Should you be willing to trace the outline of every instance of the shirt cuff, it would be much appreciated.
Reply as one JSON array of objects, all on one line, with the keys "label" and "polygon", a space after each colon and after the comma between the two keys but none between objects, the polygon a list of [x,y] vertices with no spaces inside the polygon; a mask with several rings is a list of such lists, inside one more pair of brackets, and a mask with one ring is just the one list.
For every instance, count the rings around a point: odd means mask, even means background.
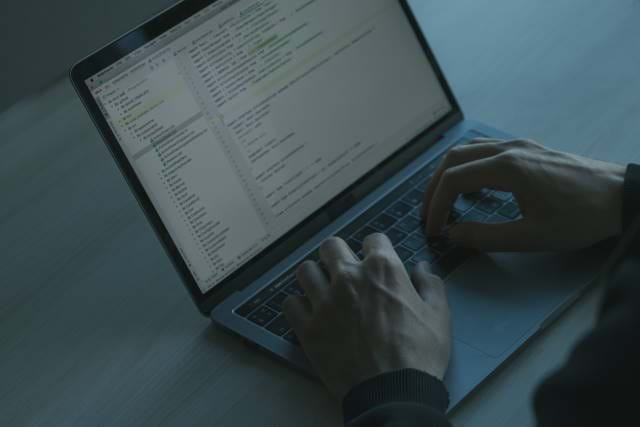
[{"label": "shirt cuff", "polygon": [[623,219],[622,217],[623,230],[627,230],[637,216],[640,212],[640,165],[629,164],[626,171],[623,190]]},{"label": "shirt cuff", "polygon": [[415,403],[426,405],[444,414],[449,406],[449,396],[443,382],[424,372],[413,369],[404,369],[400,370],[384,373],[360,383],[348,392],[343,401],[343,414],[345,424],[372,408],[394,402]]}]

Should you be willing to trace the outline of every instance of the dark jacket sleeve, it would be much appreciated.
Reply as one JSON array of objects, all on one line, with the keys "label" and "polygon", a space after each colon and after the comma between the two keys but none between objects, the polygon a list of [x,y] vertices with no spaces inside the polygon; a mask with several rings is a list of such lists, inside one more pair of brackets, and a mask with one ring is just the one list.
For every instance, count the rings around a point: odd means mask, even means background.
[{"label": "dark jacket sleeve", "polygon": [[445,415],[449,402],[448,393],[443,383],[427,373],[411,369],[404,369],[379,375],[356,386],[347,394],[343,401],[343,410],[345,425],[349,427],[410,427],[414,426],[429,427],[450,427]]},{"label": "dark jacket sleeve", "polygon": [[610,270],[605,278],[608,288],[603,302],[599,320],[593,331],[584,338],[574,349],[565,365],[557,372],[543,382],[536,394],[534,404],[538,425],[542,427],[561,426],[613,426],[640,425],[638,417],[636,392],[640,375],[640,239],[638,232],[640,225],[640,167],[631,164],[627,170],[623,200],[623,224],[625,232],[621,240],[622,250],[618,259],[612,259]]},{"label": "dark jacket sleeve", "polygon": [[[629,165],[625,179],[623,202],[623,224],[628,242],[606,278],[608,289],[602,307],[600,319],[594,330],[577,345],[566,364],[539,387],[534,404],[539,427],[607,426],[640,425],[637,409],[637,387],[640,376],[640,166]],[[420,426],[431,427],[450,426],[444,414],[448,406],[448,394],[442,382],[423,372],[412,370],[404,370],[383,374],[364,382],[350,391],[343,401],[344,420],[347,427],[407,427]]]}]

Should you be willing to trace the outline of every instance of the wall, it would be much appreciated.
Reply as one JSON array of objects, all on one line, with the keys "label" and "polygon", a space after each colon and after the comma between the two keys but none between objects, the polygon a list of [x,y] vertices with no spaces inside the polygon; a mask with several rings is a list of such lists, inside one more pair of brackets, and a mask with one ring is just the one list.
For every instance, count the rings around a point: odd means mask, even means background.
[{"label": "wall", "polygon": [[64,75],[74,62],[175,2],[175,0],[63,0],[48,1],[25,0],[3,0],[0,5],[0,88],[0,112],[21,98],[37,91]]}]

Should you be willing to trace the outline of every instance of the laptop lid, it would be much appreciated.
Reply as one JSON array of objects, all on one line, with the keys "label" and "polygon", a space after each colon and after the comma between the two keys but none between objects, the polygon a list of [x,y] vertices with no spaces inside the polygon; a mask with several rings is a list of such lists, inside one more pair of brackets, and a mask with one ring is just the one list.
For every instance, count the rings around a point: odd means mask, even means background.
[{"label": "laptop lid", "polygon": [[204,314],[232,292],[246,286],[412,160],[463,116],[405,0],[187,0],[169,9],[75,65],[70,73],[74,85],[197,305]]}]

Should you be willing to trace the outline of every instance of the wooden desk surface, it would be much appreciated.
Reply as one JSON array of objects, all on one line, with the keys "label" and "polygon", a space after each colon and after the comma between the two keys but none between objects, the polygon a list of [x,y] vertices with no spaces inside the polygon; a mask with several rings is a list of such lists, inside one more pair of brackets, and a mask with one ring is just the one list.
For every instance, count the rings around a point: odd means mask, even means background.
[{"label": "wooden desk surface", "polygon": [[[49,425],[53,424],[114,425],[323,426],[340,424],[340,409],[322,387],[214,328],[196,310],[67,81],[62,79],[56,85],[0,115],[0,400],[0,425]],[[414,0],[415,7],[431,43],[467,115],[519,135],[534,138],[550,146],[608,160],[627,162],[640,159],[640,25],[640,1],[565,0],[537,2],[526,0]],[[561,363],[573,343],[592,323],[598,290],[586,297],[488,381],[451,416],[457,426],[525,426],[534,424],[529,397],[540,377]]]}]

